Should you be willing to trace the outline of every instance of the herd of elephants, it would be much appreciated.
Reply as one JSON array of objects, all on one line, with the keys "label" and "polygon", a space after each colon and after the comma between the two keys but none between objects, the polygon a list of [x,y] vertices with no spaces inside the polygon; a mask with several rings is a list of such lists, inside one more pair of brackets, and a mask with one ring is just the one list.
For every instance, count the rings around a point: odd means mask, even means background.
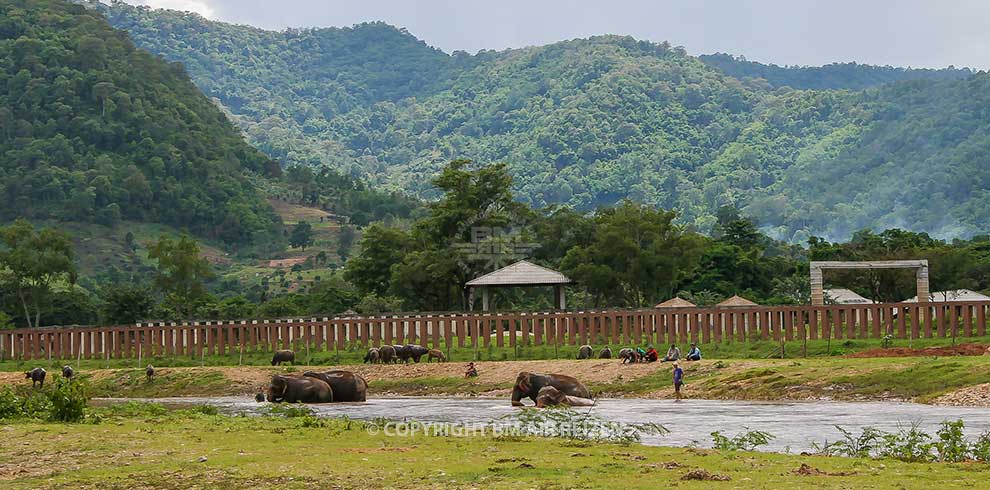
[{"label": "herd of elephants", "polygon": [[[368,382],[355,372],[343,370],[307,371],[299,375],[274,374],[265,393],[257,393],[256,401],[299,403],[364,402],[367,397]],[[528,398],[538,407],[559,406],[590,406],[594,404],[589,390],[576,378],[562,374],[531,373],[523,371],[518,374],[511,395],[512,406],[523,406],[521,399]],[[413,344],[400,345],[388,345],[370,348],[363,359],[365,363],[381,363],[386,364],[402,362],[408,363],[410,359],[417,363],[426,355],[428,362],[435,359],[439,362],[446,362],[446,357],[442,351]],[[274,353],[271,364],[275,366],[285,362],[294,362],[295,354],[290,350],[279,350]],[[637,362],[638,358],[634,349],[624,348],[618,355],[624,362]],[[579,347],[577,359],[588,359],[593,357],[594,351],[590,344]],[[599,358],[612,358],[611,348],[606,347],[599,352]]]},{"label": "herd of elephants", "polygon": [[[267,393],[257,393],[256,400],[260,402],[291,403],[366,402],[368,383],[363,377],[351,371],[341,370],[307,371],[300,375],[274,374],[267,387]],[[537,407],[558,406],[590,406],[594,404],[588,389],[576,378],[562,374],[533,373],[524,371],[519,373],[513,386],[511,400],[512,406],[523,406],[521,400],[528,397]],[[410,359],[417,363],[426,355],[428,362],[435,359],[439,362],[446,362],[446,357],[442,351],[413,344],[401,345],[386,345],[376,348],[370,348],[364,358],[365,363],[396,363],[400,361],[408,363]],[[279,350],[274,353],[271,363],[274,367],[285,362],[295,363],[295,353],[290,350]],[[25,372],[25,377],[31,380],[33,385],[43,387],[47,371],[39,367]],[[624,348],[618,353],[623,363],[640,361],[635,349]],[[577,359],[591,359],[595,354],[590,344],[579,347]],[[71,366],[64,366],[61,373],[64,378],[71,379],[75,374]],[[607,346],[599,352],[598,358],[612,358],[611,350]],[[147,381],[152,381],[155,374],[154,366],[148,365],[146,369]]]}]

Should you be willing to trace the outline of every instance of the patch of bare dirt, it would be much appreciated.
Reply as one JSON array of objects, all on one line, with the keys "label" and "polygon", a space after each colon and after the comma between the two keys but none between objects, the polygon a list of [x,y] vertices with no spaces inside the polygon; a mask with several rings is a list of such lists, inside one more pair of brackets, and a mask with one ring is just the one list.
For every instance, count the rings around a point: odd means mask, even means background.
[{"label": "patch of bare dirt", "polygon": [[990,355],[990,345],[984,344],[970,344],[972,343],[946,347],[930,347],[918,349],[904,348],[880,348],[863,351],[846,355],[845,357],[852,358],[900,357],[956,356],[971,356]]},{"label": "patch of bare dirt", "polygon": [[990,383],[958,389],[937,398],[932,402],[937,405],[954,406],[981,407],[985,407],[990,408]]}]

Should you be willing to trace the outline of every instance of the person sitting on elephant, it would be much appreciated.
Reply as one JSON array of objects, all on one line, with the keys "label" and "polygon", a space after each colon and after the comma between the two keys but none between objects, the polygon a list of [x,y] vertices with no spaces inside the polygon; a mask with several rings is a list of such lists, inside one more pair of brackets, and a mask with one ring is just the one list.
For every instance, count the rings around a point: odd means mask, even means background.
[{"label": "person sitting on elephant", "polygon": [[590,391],[578,380],[570,376],[559,374],[530,373],[525,371],[518,374],[511,396],[511,406],[524,406],[520,401],[524,398],[529,398],[535,403],[540,389],[546,386],[551,386],[566,395],[574,396],[582,398],[591,398]]},{"label": "person sitting on elephant", "polygon": [[653,362],[657,362],[659,355],[655,348],[651,344],[642,357],[642,361],[649,363]]},{"label": "person sitting on elephant", "polygon": [[469,362],[465,371],[465,378],[477,377],[478,376],[478,372],[474,363],[473,362]]},{"label": "person sitting on elephant", "polygon": [[688,353],[685,358],[686,360],[691,361],[701,361],[702,357],[701,351],[695,343],[690,343],[691,347]]},{"label": "person sitting on elephant", "polygon": [[552,386],[545,386],[539,390],[536,400],[536,408],[542,408],[556,406],[594,406],[594,400],[580,397],[565,395]]},{"label": "person sitting on elephant", "polygon": [[680,359],[681,355],[681,351],[675,344],[671,344],[671,345],[667,352],[665,357],[660,361],[663,362],[676,361]]}]

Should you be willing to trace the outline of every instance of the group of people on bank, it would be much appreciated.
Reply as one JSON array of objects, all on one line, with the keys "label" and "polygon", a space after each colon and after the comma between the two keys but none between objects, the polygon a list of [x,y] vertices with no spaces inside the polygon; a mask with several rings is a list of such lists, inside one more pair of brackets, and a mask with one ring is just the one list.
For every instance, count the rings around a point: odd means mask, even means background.
[{"label": "group of people on bank", "polygon": [[667,350],[665,355],[661,358],[659,353],[652,345],[648,345],[645,349],[641,347],[631,348],[624,348],[620,350],[619,357],[623,363],[637,363],[642,362],[646,363],[657,362],[673,362],[681,360],[698,361],[702,360],[702,354],[700,349],[696,343],[691,343],[687,355],[682,355],[682,351],[678,348],[676,344],[671,344]]}]

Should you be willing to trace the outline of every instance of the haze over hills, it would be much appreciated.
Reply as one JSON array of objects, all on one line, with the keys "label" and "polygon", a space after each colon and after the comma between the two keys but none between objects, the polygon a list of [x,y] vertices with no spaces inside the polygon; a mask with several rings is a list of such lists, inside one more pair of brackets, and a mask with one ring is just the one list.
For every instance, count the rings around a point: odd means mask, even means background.
[{"label": "haze over hills", "polygon": [[505,161],[514,175],[516,196],[532,205],[566,204],[584,210],[629,199],[679,211],[681,221],[707,231],[719,206],[739,206],[775,236],[799,242],[811,235],[843,238],[858,229],[898,226],[949,238],[987,230],[986,191],[990,183],[987,74],[962,70],[906,70],[850,64],[811,68],[783,68],[717,56],[696,58],[669,44],[645,42],[622,36],[604,36],[499,52],[444,54],[402,30],[378,22],[346,28],[269,31],[208,21],[196,15],[115,4],[100,7],[113,25],[128,31],[138,45],[184,65],[199,87],[226,107],[256,147],[287,164],[325,164],[384,187],[432,198],[429,179],[448,160],[465,156],[481,162]]}]

